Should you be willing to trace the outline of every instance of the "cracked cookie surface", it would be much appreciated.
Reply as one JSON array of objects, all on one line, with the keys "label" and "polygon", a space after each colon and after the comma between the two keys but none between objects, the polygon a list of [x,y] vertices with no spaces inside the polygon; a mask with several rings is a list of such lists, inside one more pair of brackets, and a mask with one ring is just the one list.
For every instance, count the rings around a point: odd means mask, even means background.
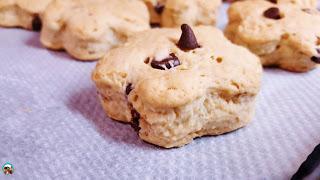
[{"label": "cracked cookie surface", "polygon": [[276,66],[290,71],[303,72],[314,69],[320,62],[320,13],[315,9],[301,8],[301,7],[289,4],[277,4],[261,0],[256,0],[254,4],[248,1],[237,2],[233,3],[228,11],[229,17],[229,23],[225,31],[225,35],[233,42],[246,47],[256,54],[260,56],[262,64],[265,66]]},{"label": "cracked cookie surface", "polygon": [[41,33],[41,41],[43,45],[49,48],[58,50],[60,49],[64,49],[71,55],[77,59],[82,60],[95,60],[102,57],[108,50],[122,43],[130,36],[139,31],[149,29],[149,16],[148,11],[144,3],[140,1],[126,0],[56,0],[49,5],[44,14],[43,29]]},{"label": "cracked cookie surface", "polygon": [[135,37],[131,37],[125,44],[108,52],[104,58],[99,61],[91,77],[96,85],[102,105],[109,117],[116,120],[132,123],[142,139],[146,141],[166,148],[179,147],[191,142],[193,138],[205,135],[217,135],[235,130],[246,125],[252,117],[254,110],[255,98],[260,88],[260,82],[262,71],[259,59],[245,48],[233,44],[225,38],[220,30],[207,26],[202,26],[191,28],[186,25],[182,25],[183,34],[179,29],[154,29],[139,33]]}]

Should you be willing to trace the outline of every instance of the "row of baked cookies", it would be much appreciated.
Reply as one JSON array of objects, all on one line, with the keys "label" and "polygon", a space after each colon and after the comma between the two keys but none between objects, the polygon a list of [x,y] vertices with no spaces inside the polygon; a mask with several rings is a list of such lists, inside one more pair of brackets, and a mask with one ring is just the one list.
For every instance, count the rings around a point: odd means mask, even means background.
[{"label": "row of baked cookies", "polygon": [[221,4],[221,0],[186,0],[144,0],[148,7],[150,14],[150,18],[151,24],[155,26],[168,27],[175,27],[185,23],[192,25],[215,25],[217,16],[218,8]]},{"label": "row of baked cookies", "polygon": [[[174,27],[179,26],[183,23],[186,23],[194,25],[214,25],[216,21],[217,8],[221,5],[221,0],[214,0],[210,1],[200,0],[191,0],[187,1],[179,0],[139,0],[145,3],[148,8],[150,16],[150,23],[156,26],[167,27]],[[0,2],[0,26],[13,27],[22,27],[28,29],[38,30],[37,26],[33,26],[34,23],[38,24],[35,19],[48,13],[44,12],[48,6],[57,6],[53,4],[60,3],[53,0],[4,0]],[[136,10],[146,14],[145,8],[142,8],[141,2],[137,3],[133,2],[138,0],[121,1],[118,2],[122,4],[131,3],[140,4],[133,6],[128,5],[126,11]],[[89,1],[70,0],[68,3],[74,4],[74,3],[86,5]],[[122,10],[125,8],[120,6],[115,9]],[[96,3],[92,0],[92,6]]]},{"label": "row of baked cookies", "polygon": [[[101,58],[109,49],[122,43],[130,36],[137,32],[150,29],[150,23],[160,25],[167,27],[174,27],[179,26],[183,23],[194,25],[202,24],[215,25],[216,11],[222,0],[211,0],[213,1],[199,0],[183,1],[169,0],[164,4],[152,2],[148,0],[143,1],[137,0],[67,0],[6,0],[0,2],[0,25],[10,27],[22,27],[27,29],[40,30],[42,25],[41,38],[41,42],[45,47],[56,50],[60,49],[64,49],[71,55],[77,59],[82,60],[95,60]],[[155,12],[159,15],[163,15],[162,21],[158,21],[159,17],[154,16]],[[148,6],[151,14],[151,22],[149,13]]]},{"label": "row of baked cookies", "polygon": [[[95,60],[100,58],[110,49],[126,41],[128,37],[137,32],[150,29],[150,24],[166,27],[176,27],[184,23],[191,25],[214,25],[216,21],[216,13],[221,1],[217,0],[191,0],[187,1],[181,0],[146,0],[142,1],[136,0],[68,0],[6,0],[0,2],[0,25],[11,27],[19,26],[28,29],[40,30],[42,25],[41,42],[45,47],[56,50],[64,49],[75,58],[81,60]],[[245,46],[260,57],[264,66],[278,66],[288,70],[302,72],[313,69],[320,60],[318,53],[318,38],[316,25],[319,20],[318,13],[315,9],[318,0],[272,0],[268,2],[260,0],[248,0],[244,2],[235,3],[229,10],[229,23],[226,30],[226,36],[235,43]],[[276,17],[267,18],[263,17],[263,11],[270,6],[269,15]]]}]

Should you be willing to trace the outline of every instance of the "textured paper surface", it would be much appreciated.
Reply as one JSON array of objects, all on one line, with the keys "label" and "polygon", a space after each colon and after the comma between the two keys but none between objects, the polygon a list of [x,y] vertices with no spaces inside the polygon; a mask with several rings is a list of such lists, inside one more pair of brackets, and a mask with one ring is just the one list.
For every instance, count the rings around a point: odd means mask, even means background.
[{"label": "textured paper surface", "polygon": [[201,138],[182,148],[166,150],[142,142],[129,125],[111,121],[105,115],[97,99],[95,87],[90,79],[90,74],[96,63],[85,63],[72,60],[68,55],[62,52],[53,52],[42,48],[38,41],[38,34],[22,30],[1,28],[0,33],[0,165],[9,162],[15,166],[15,175],[5,177],[1,172],[0,179],[133,179],[222,179],[226,180],[241,179],[247,180],[268,179],[289,179],[306,157],[320,141],[320,68],[308,73],[298,74],[275,69],[264,70],[263,87],[258,99],[256,114],[252,122],[245,128],[222,136]]}]

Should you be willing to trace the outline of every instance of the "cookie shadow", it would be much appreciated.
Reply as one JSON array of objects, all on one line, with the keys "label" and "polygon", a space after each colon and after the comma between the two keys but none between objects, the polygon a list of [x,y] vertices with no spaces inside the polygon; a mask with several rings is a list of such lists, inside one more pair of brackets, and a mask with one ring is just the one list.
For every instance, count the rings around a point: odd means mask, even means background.
[{"label": "cookie shadow", "polygon": [[[25,44],[29,47],[30,47],[41,50],[47,51],[48,55],[56,57],[55,59],[62,60],[75,61],[79,61],[69,55],[68,53],[63,50],[57,50],[49,49],[42,45],[40,41],[40,33],[38,32],[31,32],[32,34],[25,42]],[[92,62],[90,61],[84,61],[87,62]],[[95,62],[94,60],[93,62]]]},{"label": "cookie shadow", "polygon": [[40,33],[38,32],[31,32],[32,35],[26,40],[25,44],[29,46],[30,47],[36,48],[39,49],[43,49],[46,47],[43,47],[40,41]]},{"label": "cookie shadow", "polygon": [[116,121],[112,120],[108,118],[103,109],[99,101],[95,87],[86,87],[88,88],[81,89],[75,92],[70,98],[67,103],[67,106],[72,112],[79,113],[88,121],[94,126],[97,131],[106,141],[121,144],[125,143],[131,146],[145,149],[149,150],[153,150],[157,149],[157,147],[146,143],[141,140],[140,139],[135,131],[131,127],[129,124],[123,123]]}]

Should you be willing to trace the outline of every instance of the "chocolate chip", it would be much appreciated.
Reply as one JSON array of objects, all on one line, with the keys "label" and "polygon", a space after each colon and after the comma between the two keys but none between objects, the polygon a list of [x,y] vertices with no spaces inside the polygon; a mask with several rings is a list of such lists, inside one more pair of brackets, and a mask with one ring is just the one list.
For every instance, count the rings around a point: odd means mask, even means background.
[{"label": "chocolate chip", "polygon": [[151,28],[160,28],[161,27],[160,23],[150,23]]},{"label": "chocolate chip", "polygon": [[314,63],[320,64],[320,57],[314,56],[312,56],[311,59],[311,61],[316,62]]},{"label": "chocolate chip", "polygon": [[181,26],[182,34],[177,45],[178,45],[179,48],[183,50],[192,50],[200,47],[194,34],[194,33],[189,25],[185,24],[184,24]]},{"label": "chocolate chip", "polygon": [[35,31],[40,31],[42,27],[42,22],[39,16],[37,15],[33,18],[32,23],[32,29]]},{"label": "chocolate chip", "polygon": [[277,0],[267,0],[272,3],[277,4]]},{"label": "chocolate chip", "polygon": [[155,60],[154,58],[151,63],[151,67],[155,68],[156,69],[164,70],[173,68],[174,67],[179,66],[181,64],[179,59],[176,57],[174,53],[171,53],[168,57],[160,61]]},{"label": "chocolate chip", "polygon": [[139,131],[141,128],[139,126],[140,115],[139,112],[138,112],[134,109],[132,109],[131,112],[132,119],[131,119],[132,121],[131,126],[135,131]]},{"label": "chocolate chip", "polygon": [[126,88],[125,93],[126,91],[126,95],[129,95],[130,93],[133,89],[132,85],[133,84],[129,83]]},{"label": "chocolate chip", "polygon": [[154,8],[156,13],[160,15],[160,13],[161,15],[164,9],[164,5],[163,5],[158,2]]},{"label": "chocolate chip", "polygon": [[275,7],[272,7],[268,9],[262,14],[267,18],[274,19],[274,20],[278,20],[282,18],[280,14],[280,12],[279,8]]},{"label": "chocolate chip", "polygon": [[219,63],[221,63],[223,60],[223,58],[221,57],[219,57],[215,60]]},{"label": "chocolate chip", "polygon": [[[311,61],[316,62],[314,63],[320,64],[320,57],[318,56],[312,56],[311,59]],[[317,53],[320,54],[320,48],[316,48]]]},{"label": "chocolate chip", "polygon": [[144,61],[145,64],[149,64],[150,60],[149,56],[148,59],[147,57]]}]

